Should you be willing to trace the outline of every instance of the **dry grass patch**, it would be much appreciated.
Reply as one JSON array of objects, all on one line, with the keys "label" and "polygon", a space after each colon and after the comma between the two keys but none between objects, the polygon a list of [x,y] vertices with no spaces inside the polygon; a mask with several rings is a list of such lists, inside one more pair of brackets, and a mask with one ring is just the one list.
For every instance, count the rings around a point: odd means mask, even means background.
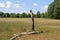
[{"label": "dry grass patch", "polygon": [[[31,22],[31,18],[0,18],[0,40],[9,40],[13,35],[14,34],[18,34],[22,32],[31,31],[32,31],[31,28],[32,25],[31,24],[32,20]],[[27,40],[40,40],[38,39],[45,40],[43,39],[47,40],[51,40],[49,39],[54,40],[60,40],[60,20],[50,19],[45,19],[39,18],[35,18],[35,30],[39,30],[39,31],[43,30],[44,31],[49,31],[47,32],[35,35],[27,35],[27,37],[22,39],[21,37],[22,40],[24,39]]]}]

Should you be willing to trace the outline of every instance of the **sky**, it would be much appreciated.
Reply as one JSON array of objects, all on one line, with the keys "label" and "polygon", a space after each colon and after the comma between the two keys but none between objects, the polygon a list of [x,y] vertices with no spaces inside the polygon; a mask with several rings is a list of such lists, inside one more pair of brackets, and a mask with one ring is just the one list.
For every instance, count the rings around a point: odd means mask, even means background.
[{"label": "sky", "polygon": [[24,12],[29,13],[30,9],[31,11],[32,9],[35,14],[38,10],[39,11],[42,13],[42,12],[46,12],[49,4],[54,1],[52,0],[0,0],[0,11],[4,12],[15,13],[20,13]]}]

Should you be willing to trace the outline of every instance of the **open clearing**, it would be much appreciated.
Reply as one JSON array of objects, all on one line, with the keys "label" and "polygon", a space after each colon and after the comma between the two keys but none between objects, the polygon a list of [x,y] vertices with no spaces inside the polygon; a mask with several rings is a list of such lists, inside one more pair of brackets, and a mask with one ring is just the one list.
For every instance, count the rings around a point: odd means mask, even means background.
[{"label": "open clearing", "polygon": [[[45,19],[39,18],[35,18],[35,30],[41,31],[45,31],[43,33],[31,35],[26,35],[26,37],[22,38],[16,38],[16,40],[60,40],[60,20],[52,19]],[[31,28],[31,18],[0,18],[0,40],[8,40],[13,36],[15,35],[13,34],[18,34],[22,32],[25,32],[32,31]]]}]

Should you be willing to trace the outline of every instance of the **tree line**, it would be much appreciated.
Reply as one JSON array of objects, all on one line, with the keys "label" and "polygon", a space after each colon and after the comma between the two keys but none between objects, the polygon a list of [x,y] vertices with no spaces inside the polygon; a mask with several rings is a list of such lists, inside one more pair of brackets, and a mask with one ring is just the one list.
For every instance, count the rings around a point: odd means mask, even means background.
[{"label": "tree line", "polygon": [[[0,12],[0,18],[30,18],[31,17],[30,13],[26,13],[24,12],[20,14],[21,13],[8,13]],[[37,11],[36,15],[35,13],[34,16],[36,18],[42,18],[43,17],[44,18],[45,17],[44,13],[40,13],[40,11]]]},{"label": "tree line", "polygon": [[48,8],[48,18],[60,19],[60,0],[53,0],[55,1],[51,3]]}]

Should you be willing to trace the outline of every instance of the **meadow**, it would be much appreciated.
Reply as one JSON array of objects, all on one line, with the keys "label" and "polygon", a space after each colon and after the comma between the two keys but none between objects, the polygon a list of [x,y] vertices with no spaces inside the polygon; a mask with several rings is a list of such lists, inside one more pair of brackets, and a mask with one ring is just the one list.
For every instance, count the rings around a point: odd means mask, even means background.
[{"label": "meadow", "polygon": [[[18,38],[20,39],[17,38],[16,40],[60,40],[60,20],[54,19],[47,19],[43,18],[45,19],[41,18],[35,18],[35,30],[38,31],[43,31],[43,33],[31,35],[26,35],[26,37],[24,38]],[[30,28],[32,28],[31,25],[32,27],[31,23],[32,25],[31,21],[32,23],[31,18],[0,18],[0,40],[9,40],[12,36],[13,38],[14,34],[18,34],[22,32],[28,32],[33,30]]]}]

